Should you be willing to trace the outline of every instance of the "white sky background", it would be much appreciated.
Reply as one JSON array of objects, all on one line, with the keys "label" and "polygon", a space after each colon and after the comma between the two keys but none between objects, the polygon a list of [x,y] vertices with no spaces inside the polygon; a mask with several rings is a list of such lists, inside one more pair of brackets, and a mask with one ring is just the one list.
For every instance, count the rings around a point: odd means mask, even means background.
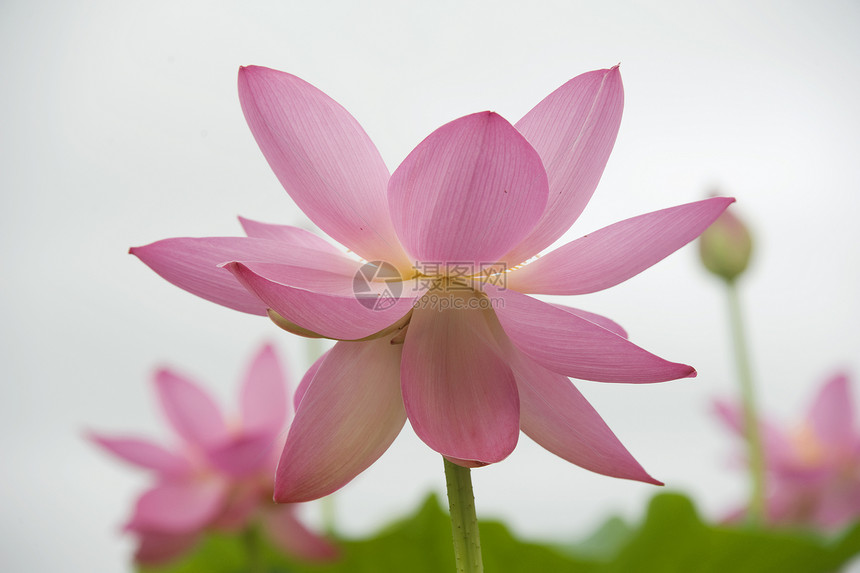
[{"label": "white sky background", "polygon": [[[81,439],[83,428],[167,436],[148,378],[157,365],[170,363],[206,382],[224,403],[235,396],[240,372],[259,342],[273,339],[298,379],[308,360],[306,345],[263,319],[226,310],[170,286],[125,251],[167,236],[239,235],[236,215],[289,224],[309,224],[275,180],[245,125],[235,92],[238,66],[259,64],[295,73],[342,103],[364,126],[392,170],[433,128],[468,113],[492,108],[514,122],[557,86],[579,73],[621,62],[627,103],[617,144],[595,197],[566,240],[630,216],[702,198],[714,186],[735,197],[757,236],[756,261],[743,286],[761,403],[778,418],[797,417],[820,379],[839,367],[860,371],[858,246],[860,242],[860,73],[860,6],[855,2],[726,2],[693,8],[692,3],[476,2],[244,2],[211,7],[211,2],[5,2],[0,5],[0,251],[2,395],[0,402],[0,569],[24,571],[127,571],[131,544],[118,531],[146,477],[109,458]],[[634,341],[659,355],[696,366],[699,378],[650,386],[578,384],[645,468],[672,488],[690,492],[708,515],[717,516],[743,498],[746,482],[726,463],[735,449],[709,412],[712,397],[733,395],[735,386],[722,291],[700,268],[690,246],[623,285],[569,303],[610,316],[626,327]],[[479,514],[504,518],[519,534],[567,539],[583,534],[613,512],[637,519],[655,488],[591,474],[549,455],[523,436],[517,451],[502,463],[473,472]],[[407,429],[388,453],[336,497],[338,523],[346,533],[368,533],[390,518],[412,509],[429,490],[444,491],[441,460]]]}]

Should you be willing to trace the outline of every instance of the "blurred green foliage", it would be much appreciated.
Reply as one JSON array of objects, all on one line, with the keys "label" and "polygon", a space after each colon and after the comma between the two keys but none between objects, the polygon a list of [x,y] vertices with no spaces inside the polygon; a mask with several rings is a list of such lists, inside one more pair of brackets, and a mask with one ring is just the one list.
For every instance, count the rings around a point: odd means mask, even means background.
[{"label": "blurred green foliage", "polygon": [[[860,523],[835,537],[795,530],[763,530],[740,526],[713,525],[702,522],[689,498],[679,494],[665,493],[653,497],[642,524],[635,528],[617,518],[610,519],[585,541],[569,544],[525,542],[514,537],[501,522],[481,521],[481,538],[485,569],[489,573],[579,572],[586,573],[658,572],[663,573],[731,572],[736,573],[821,573],[838,570],[854,556],[860,554]],[[389,526],[371,538],[341,540],[342,558],[333,564],[317,565],[290,561],[269,547],[262,546],[258,571],[268,573],[439,573],[455,571],[449,519],[435,496],[430,496],[412,515]],[[249,566],[241,538],[212,534],[201,544],[196,552],[173,566],[157,569],[143,569],[141,573],[248,573]]]}]

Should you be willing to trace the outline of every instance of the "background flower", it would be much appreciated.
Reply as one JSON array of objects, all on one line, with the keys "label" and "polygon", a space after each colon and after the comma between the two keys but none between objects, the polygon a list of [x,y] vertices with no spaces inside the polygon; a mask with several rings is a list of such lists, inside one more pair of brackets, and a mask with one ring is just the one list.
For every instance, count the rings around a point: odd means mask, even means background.
[{"label": "background flower", "polygon": [[[830,529],[840,528],[860,519],[860,430],[857,426],[854,403],[848,375],[841,373],[830,377],[819,390],[804,419],[793,425],[779,425],[770,420],[761,421],[761,429],[764,443],[767,478],[767,516],[770,523],[784,525],[805,525]],[[736,433],[743,436],[743,422],[739,407],[725,402],[717,402],[717,412],[721,420]]]},{"label": "background flower", "polygon": [[93,432],[89,438],[109,452],[130,463],[153,472],[156,484],[138,498],[131,518],[124,528],[137,536],[139,543],[134,560],[145,565],[159,564],[175,559],[193,548],[205,531],[211,530],[240,532],[250,527],[260,527],[272,543],[289,554],[304,559],[328,559],[336,555],[335,547],[303,526],[296,516],[293,504],[276,505],[272,500],[272,484],[277,457],[282,446],[289,408],[285,375],[272,347],[267,345],[257,353],[242,381],[238,417],[226,419],[211,397],[195,382],[170,370],[159,370],[155,377],[156,390],[167,421],[175,433],[179,443],[165,447],[145,439],[107,436]]}]

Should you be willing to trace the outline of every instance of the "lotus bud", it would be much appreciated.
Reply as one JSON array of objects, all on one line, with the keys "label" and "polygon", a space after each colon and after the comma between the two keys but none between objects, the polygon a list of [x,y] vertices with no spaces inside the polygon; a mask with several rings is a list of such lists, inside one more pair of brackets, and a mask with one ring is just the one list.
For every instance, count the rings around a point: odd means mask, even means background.
[{"label": "lotus bud", "polygon": [[745,224],[735,215],[730,207],[709,227],[702,234],[699,240],[700,257],[705,267],[711,272],[727,281],[732,282],[746,270],[751,256],[752,248],[752,241],[750,233]]}]

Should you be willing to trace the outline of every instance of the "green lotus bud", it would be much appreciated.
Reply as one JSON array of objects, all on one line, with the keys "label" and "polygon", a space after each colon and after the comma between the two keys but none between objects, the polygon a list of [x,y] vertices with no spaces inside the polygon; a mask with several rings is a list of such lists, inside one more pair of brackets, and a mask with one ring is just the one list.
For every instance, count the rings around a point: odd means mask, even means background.
[{"label": "green lotus bud", "polygon": [[750,259],[752,250],[752,240],[749,230],[741,220],[736,217],[730,207],[708,228],[701,235],[699,241],[700,257],[705,267],[711,272],[731,283],[746,270]]}]

